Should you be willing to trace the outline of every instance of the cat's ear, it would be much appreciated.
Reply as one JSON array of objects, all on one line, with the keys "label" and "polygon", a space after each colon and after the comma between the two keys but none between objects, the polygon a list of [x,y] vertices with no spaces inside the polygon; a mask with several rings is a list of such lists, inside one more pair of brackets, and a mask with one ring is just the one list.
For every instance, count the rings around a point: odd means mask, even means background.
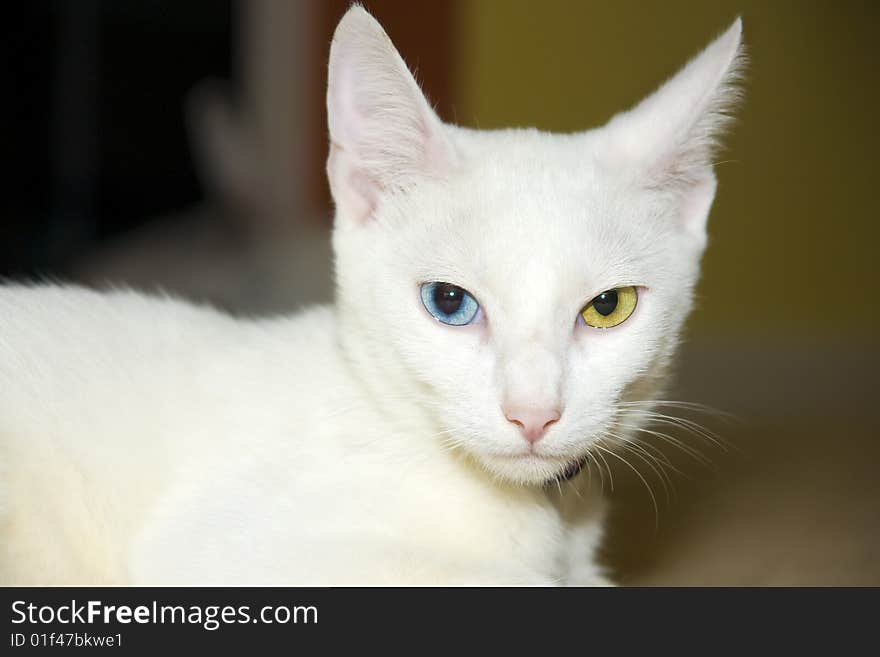
[{"label": "cat's ear", "polygon": [[684,228],[703,243],[706,236],[706,222],[716,189],[716,180],[712,167],[713,158],[718,146],[718,139],[732,119],[730,112],[740,98],[739,83],[745,61],[741,40],[741,21],[738,17],[730,27],[655,92],[630,110],[613,118],[606,127],[609,141],[607,153],[612,160],[626,166],[635,166],[645,183],[653,188],[674,193],[679,200],[679,214]]},{"label": "cat's ear", "polygon": [[336,29],[330,49],[327,98],[330,150],[327,166],[329,180],[338,213],[361,220],[371,217],[382,194],[405,190],[421,178],[442,176],[453,163],[454,152],[444,133],[443,125],[430,106],[403,60],[378,22],[360,6],[355,5],[344,15]]}]

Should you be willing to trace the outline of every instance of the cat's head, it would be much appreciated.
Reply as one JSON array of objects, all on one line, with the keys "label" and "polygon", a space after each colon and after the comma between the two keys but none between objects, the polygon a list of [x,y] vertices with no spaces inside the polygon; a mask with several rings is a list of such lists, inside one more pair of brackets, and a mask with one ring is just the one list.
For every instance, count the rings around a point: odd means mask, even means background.
[{"label": "cat's head", "polygon": [[414,404],[436,421],[437,440],[460,448],[497,477],[523,483],[538,483],[574,472],[597,442],[628,434],[627,423],[639,421],[627,411],[656,393],[690,307],[706,237],[706,222],[717,184],[710,164],[716,137],[727,121],[741,59],[739,20],[652,96],[595,131],[562,135],[529,130],[473,131],[441,123],[380,25],[363,9],[355,6],[342,18],[332,42],[329,64],[328,115],[331,142],[328,173],[336,208],[334,240],[340,330],[351,355],[392,404]]}]

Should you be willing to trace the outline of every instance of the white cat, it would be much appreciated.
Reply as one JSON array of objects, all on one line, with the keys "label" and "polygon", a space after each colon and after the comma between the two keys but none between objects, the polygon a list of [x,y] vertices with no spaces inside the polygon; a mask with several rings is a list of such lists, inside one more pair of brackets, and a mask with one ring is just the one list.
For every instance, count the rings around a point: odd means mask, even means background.
[{"label": "white cat", "polygon": [[711,161],[715,138],[726,122],[741,61],[739,20],[652,96],[598,130],[558,136],[533,130],[475,131],[440,123],[378,22],[356,6],[339,23],[330,52],[328,106],[331,147],[327,170],[335,202],[336,303],[287,318],[241,321],[206,307],[124,291],[100,293],[69,286],[6,286],[0,290],[0,575],[2,583],[237,584],[605,584],[593,555],[602,534],[602,501],[581,470],[589,459],[632,434],[662,384],[691,300],[706,239],[705,224],[716,187]]}]

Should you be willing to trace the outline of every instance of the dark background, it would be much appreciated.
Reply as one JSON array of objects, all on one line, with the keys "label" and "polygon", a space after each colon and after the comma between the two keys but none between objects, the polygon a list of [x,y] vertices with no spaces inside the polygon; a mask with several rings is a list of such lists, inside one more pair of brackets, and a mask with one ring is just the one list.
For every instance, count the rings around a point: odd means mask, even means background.
[{"label": "dark background", "polygon": [[132,0],[89,0],[19,2],[20,20],[4,22],[1,57],[11,74],[5,101],[13,113],[5,128],[12,147],[0,226],[0,275],[59,272],[98,243],[109,240],[165,212],[195,204],[202,194],[189,150],[182,105],[186,93],[205,76],[229,77],[231,42],[231,3],[227,1],[147,2]]}]

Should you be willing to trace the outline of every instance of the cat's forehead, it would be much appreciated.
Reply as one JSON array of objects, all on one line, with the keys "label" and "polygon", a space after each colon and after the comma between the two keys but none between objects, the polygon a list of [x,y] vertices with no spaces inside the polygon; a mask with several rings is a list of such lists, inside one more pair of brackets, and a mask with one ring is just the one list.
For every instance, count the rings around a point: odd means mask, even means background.
[{"label": "cat's forehead", "polygon": [[459,130],[456,142],[460,157],[457,169],[446,181],[453,201],[466,208],[464,215],[480,215],[485,222],[502,224],[492,227],[508,231],[558,230],[564,238],[608,232],[624,225],[637,206],[649,200],[636,192],[626,171],[616,171],[604,163],[601,134],[596,131],[569,135],[544,133],[533,129],[517,129],[481,132]]},{"label": "cat's forehead", "polygon": [[532,128],[517,128],[493,130],[473,130],[446,125],[446,129],[460,159],[460,164],[465,171],[481,174],[507,176],[529,175],[538,179],[544,175],[554,176],[562,171],[589,178],[602,170],[603,146],[602,129],[569,134],[551,133]]},{"label": "cat's forehead", "polygon": [[477,282],[496,289],[554,292],[563,297],[623,284],[647,284],[646,274],[659,266],[664,222],[657,220],[650,195],[640,194],[626,179],[604,169],[590,156],[588,139],[542,134],[532,131],[518,131],[513,140],[507,131],[499,135],[479,133],[462,151],[462,164],[455,176],[413,194],[411,211],[402,219],[409,225],[410,245],[424,277],[447,277],[458,283]]}]

